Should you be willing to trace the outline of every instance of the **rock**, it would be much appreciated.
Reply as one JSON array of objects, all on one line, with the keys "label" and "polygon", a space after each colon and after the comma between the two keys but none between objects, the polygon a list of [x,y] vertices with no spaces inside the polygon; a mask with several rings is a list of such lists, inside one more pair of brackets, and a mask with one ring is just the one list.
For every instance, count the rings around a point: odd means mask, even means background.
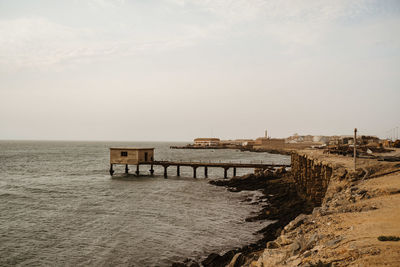
[{"label": "rock", "polygon": [[311,251],[313,252],[317,252],[322,250],[324,247],[323,245],[320,245],[313,247]]},{"label": "rock", "polygon": [[296,228],[305,222],[308,218],[308,216],[304,214],[300,214],[291,222],[285,227],[285,231],[289,231]]},{"label": "rock", "polygon": [[235,254],[228,266],[229,267],[238,267],[243,265],[245,260],[244,255],[243,257],[242,253],[239,253]]},{"label": "rock", "polygon": [[359,190],[357,193],[361,195],[363,195],[367,193],[368,191],[364,189],[365,190]]},{"label": "rock", "polygon": [[304,250],[308,250],[312,248],[313,246],[314,248],[315,243],[318,241],[319,237],[317,233],[314,233],[310,238],[305,245],[305,247],[301,249],[304,251]]},{"label": "rock", "polygon": [[188,259],[190,258],[187,259],[182,262],[176,262],[172,264],[172,267],[200,267],[200,266],[197,262],[192,259]]},{"label": "rock", "polygon": [[315,207],[317,208],[314,208],[312,213],[313,217],[320,215],[321,209],[323,208],[319,207]]},{"label": "rock", "polygon": [[336,189],[337,194],[338,193],[342,191],[343,190],[342,186],[337,186]]},{"label": "rock", "polygon": [[276,239],[278,240],[276,240],[279,245],[281,246],[285,246],[290,244],[294,242],[290,239],[289,239],[287,235],[281,235]]},{"label": "rock", "polygon": [[296,258],[298,259],[293,260],[290,265],[293,266],[299,266],[301,264],[302,260],[301,258]]},{"label": "rock", "polygon": [[301,247],[301,243],[299,241],[295,240],[291,245],[290,249],[290,253],[291,255],[295,255],[300,251]]},{"label": "rock", "polygon": [[265,170],[264,170],[262,174],[263,174],[264,177],[272,177],[274,174],[271,170],[267,169]]},{"label": "rock", "polygon": [[278,171],[277,169],[275,173],[278,175],[285,174],[287,172],[285,167],[282,167],[278,169]]},{"label": "rock", "polygon": [[263,256],[262,256],[256,261],[258,262],[254,262],[254,260],[251,264],[251,266],[260,267],[262,267],[263,263]]},{"label": "rock", "polygon": [[262,256],[262,263],[261,261],[263,267],[273,267],[277,266],[282,265],[287,256],[286,257],[286,253],[284,251],[273,249],[275,250],[265,249]]},{"label": "rock", "polygon": [[276,231],[275,236],[280,236],[282,232],[282,228],[278,228]]},{"label": "rock", "polygon": [[267,242],[267,246],[266,244],[267,249],[276,249],[280,247],[280,246],[277,242],[273,241],[271,241]]},{"label": "rock", "polygon": [[304,257],[308,257],[311,256],[311,252],[312,251],[308,250],[304,252],[302,256]]},{"label": "rock", "polygon": [[339,237],[337,238],[326,242],[325,245],[326,246],[330,247],[335,245],[344,239],[343,237]]}]

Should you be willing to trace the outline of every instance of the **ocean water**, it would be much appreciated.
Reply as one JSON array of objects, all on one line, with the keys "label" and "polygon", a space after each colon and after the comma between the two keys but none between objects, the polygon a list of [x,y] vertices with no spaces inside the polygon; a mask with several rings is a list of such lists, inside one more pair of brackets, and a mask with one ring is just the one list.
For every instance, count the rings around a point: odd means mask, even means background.
[{"label": "ocean water", "polygon": [[[155,147],[155,159],[253,162],[290,163],[290,157],[265,153],[254,153],[231,150],[170,150],[169,145],[182,145],[182,143],[88,142],[0,141],[0,265],[47,266],[165,266],[188,257],[199,259],[212,252],[223,252],[255,241],[260,237],[252,233],[266,226],[268,222],[245,223],[244,219],[257,211],[258,207],[245,199],[258,198],[257,192],[230,193],[224,188],[208,184],[209,180],[223,177],[223,169],[209,168],[209,179],[204,178],[202,168],[198,169],[198,179],[192,179],[192,168],[181,167],[181,177],[175,177],[176,169],[169,167],[169,179],[164,179],[162,168],[155,168],[155,177],[148,176],[148,167],[141,166],[141,176],[124,175],[124,166],[116,167],[116,174],[112,179],[109,174],[109,147],[125,146],[140,147]],[[253,170],[238,169],[238,176]]]}]

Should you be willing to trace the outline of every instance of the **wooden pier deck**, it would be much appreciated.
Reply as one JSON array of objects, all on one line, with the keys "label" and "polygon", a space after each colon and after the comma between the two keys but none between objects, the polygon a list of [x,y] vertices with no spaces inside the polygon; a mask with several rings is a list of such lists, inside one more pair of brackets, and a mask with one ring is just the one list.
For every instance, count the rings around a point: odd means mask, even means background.
[{"label": "wooden pier deck", "polygon": [[[193,177],[197,179],[197,170],[199,167],[204,168],[204,176],[208,178],[208,168],[216,167],[224,169],[224,178],[227,178],[228,170],[233,167],[233,176],[236,176],[236,172],[237,168],[259,168],[264,169],[280,167],[290,167],[290,164],[282,164],[258,163],[248,163],[226,162],[212,162],[190,161],[152,161],[148,162],[142,162],[136,165],[136,174],[139,175],[139,165],[150,165],[150,174],[153,175],[154,171],[153,166],[162,166],[164,169],[164,177],[167,178],[168,176],[168,168],[172,166],[176,166],[176,172],[177,176],[180,176],[180,166],[193,167]],[[128,164],[125,167],[125,173],[128,173]],[[111,166],[110,171],[111,176],[114,172]]]}]

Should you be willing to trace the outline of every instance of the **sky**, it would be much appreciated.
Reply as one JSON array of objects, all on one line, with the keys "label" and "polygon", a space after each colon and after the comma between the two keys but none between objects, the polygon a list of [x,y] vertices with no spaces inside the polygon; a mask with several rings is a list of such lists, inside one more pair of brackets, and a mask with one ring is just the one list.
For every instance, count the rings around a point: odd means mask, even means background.
[{"label": "sky", "polygon": [[94,0],[0,0],[0,139],[26,140],[119,140],[142,141],[189,141],[197,137],[218,137],[225,139],[263,137],[265,129],[273,137],[286,137],[293,134],[332,135],[352,134],[354,127],[358,128],[360,134],[387,136],[389,130],[400,126],[400,0],[338,0],[330,1],[308,0]]}]

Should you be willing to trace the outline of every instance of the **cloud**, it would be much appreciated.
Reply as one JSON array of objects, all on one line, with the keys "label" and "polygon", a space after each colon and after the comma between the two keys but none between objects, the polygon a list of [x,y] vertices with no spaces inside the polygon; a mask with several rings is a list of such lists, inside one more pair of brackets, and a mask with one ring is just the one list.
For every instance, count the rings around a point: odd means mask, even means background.
[{"label": "cloud", "polygon": [[[85,0],[90,7],[111,8],[115,8],[125,4],[125,0]],[[79,0],[80,4],[82,1],[83,0]]]},{"label": "cloud", "polygon": [[132,55],[146,51],[150,51],[155,52],[163,50],[191,45],[196,36],[203,33],[194,31],[189,34],[181,36],[172,36],[169,38],[150,37],[142,38],[138,36],[130,38],[126,38],[121,35],[121,39],[108,39],[101,37],[107,33],[84,28],[76,28],[64,26],[43,18],[23,18],[25,19],[4,20],[0,21],[0,66],[5,66],[9,69],[47,67],[66,62],[76,62],[88,60],[95,58],[102,58],[114,56],[123,56]]},{"label": "cloud", "polygon": [[87,29],[76,29],[60,25],[43,18],[21,18],[23,19],[5,20],[0,21],[0,64],[7,65],[11,67],[32,66],[40,66],[51,65],[66,59],[82,55],[87,56],[96,53],[93,49],[88,47],[86,41],[82,42],[83,36],[90,36],[91,32]]},{"label": "cloud", "polygon": [[[76,27],[66,26],[53,20],[40,17],[31,17],[0,20],[0,68],[43,67],[50,66],[65,62],[73,62],[118,56],[134,55],[138,53],[164,51],[183,47],[196,45],[203,40],[221,39],[236,35],[240,37],[252,33],[256,35],[263,36],[279,44],[284,52],[295,53],[297,47],[306,46],[314,46],[320,42],[334,25],[379,12],[384,13],[389,13],[393,10],[398,10],[398,4],[389,5],[379,4],[375,1],[359,0],[350,1],[344,0],[329,1],[309,0],[288,1],[266,0],[166,0],[146,7],[150,9],[163,5],[170,7],[173,11],[164,18],[140,16],[142,11],[136,7],[126,5],[126,8],[132,8],[131,16],[139,19],[135,26],[121,27],[120,31],[114,33],[112,29],[105,30],[99,25],[95,28]],[[105,17],[109,8],[120,7],[125,4],[125,0],[84,0],[88,5],[103,8]],[[170,23],[170,17],[182,14],[177,11],[190,16],[184,22],[177,24]],[[152,24],[161,25],[163,29],[147,28]],[[191,13],[198,15],[195,19],[190,17]]]},{"label": "cloud", "polygon": [[245,23],[253,22],[260,34],[268,35],[272,38],[284,44],[311,45],[317,43],[327,28],[337,23],[342,23],[353,20],[362,19],[371,15],[382,14],[399,13],[400,5],[399,3],[388,1],[355,0],[351,1],[345,0],[326,1],[314,0],[298,0],[294,1],[286,0],[190,0],[166,0],[167,2],[176,4],[182,7],[190,7],[193,9],[199,9],[212,14],[221,21],[219,28],[225,30],[234,28],[238,25]]}]

